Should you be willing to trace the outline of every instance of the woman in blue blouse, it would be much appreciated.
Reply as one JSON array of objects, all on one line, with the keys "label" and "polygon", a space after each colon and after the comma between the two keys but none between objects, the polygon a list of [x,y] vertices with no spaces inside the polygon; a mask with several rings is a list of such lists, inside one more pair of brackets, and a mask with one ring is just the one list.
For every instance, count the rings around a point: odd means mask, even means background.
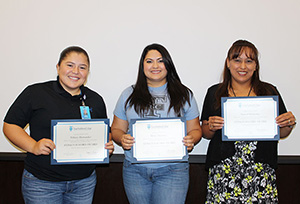
[{"label": "woman in blue blouse", "polygon": [[199,123],[199,114],[196,102],[190,89],[183,85],[180,80],[168,51],[162,46],[158,44],[151,44],[145,48],[140,59],[139,70],[136,84],[125,89],[118,100],[114,113],[114,120],[111,128],[113,140],[124,149],[125,157],[123,168],[123,180],[126,192],[129,202],[134,204],[147,203],[163,204],[168,203],[184,203],[188,189],[189,179],[189,164],[186,162],[164,163],[152,163],[134,164],[130,162],[131,158],[134,139],[129,133],[129,123],[130,119],[145,118],[186,117],[187,135],[183,140],[183,145],[187,146],[188,151],[191,151],[196,143],[200,141],[202,133]]}]

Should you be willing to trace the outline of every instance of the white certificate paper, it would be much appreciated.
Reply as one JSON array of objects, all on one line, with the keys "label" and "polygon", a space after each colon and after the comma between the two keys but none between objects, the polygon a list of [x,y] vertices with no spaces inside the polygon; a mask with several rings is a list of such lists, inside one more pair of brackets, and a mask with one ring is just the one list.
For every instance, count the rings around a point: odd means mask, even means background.
[{"label": "white certificate paper", "polygon": [[186,126],[184,118],[161,118],[159,119],[139,119],[131,121],[132,132],[132,136],[135,138],[135,142],[133,146],[133,163],[146,162],[152,162],[175,161],[187,161],[188,159],[187,151],[182,141],[186,134]]},{"label": "white certificate paper", "polygon": [[279,128],[276,123],[275,119],[278,115],[278,96],[261,96],[257,97],[222,97],[221,102],[222,116],[224,119],[224,126],[222,130],[222,140],[224,141],[229,140],[233,141],[240,140],[279,140]]},{"label": "white certificate paper", "polygon": [[108,119],[93,119],[89,120],[52,120],[52,139],[56,146],[52,153],[51,160],[51,164],[68,164],[91,163],[108,163],[108,150],[105,149],[105,145],[108,141],[109,128],[108,124],[109,124]]}]

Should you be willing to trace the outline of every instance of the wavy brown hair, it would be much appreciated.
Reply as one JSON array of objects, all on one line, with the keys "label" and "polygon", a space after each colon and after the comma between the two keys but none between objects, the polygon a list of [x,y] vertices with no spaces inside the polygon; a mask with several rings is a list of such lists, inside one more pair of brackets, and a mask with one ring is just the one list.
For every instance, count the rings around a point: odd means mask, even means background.
[{"label": "wavy brown hair", "polygon": [[134,106],[135,111],[142,116],[154,105],[154,98],[150,93],[148,89],[147,80],[146,76],[144,72],[144,61],[147,54],[150,50],[155,50],[159,52],[162,56],[163,62],[166,68],[167,72],[166,81],[167,79],[167,89],[170,100],[170,105],[168,111],[169,111],[173,108],[178,117],[181,116],[181,111],[183,107],[187,101],[190,106],[190,93],[192,94],[191,90],[181,83],[181,81],[178,75],[174,64],[169,53],[165,47],[159,44],[152,44],[145,47],[140,58],[138,75],[136,83],[133,87],[133,92],[128,98],[125,104],[125,109],[129,102],[129,107]]},{"label": "wavy brown hair", "polygon": [[246,56],[256,62],[256,69],[253,74],[251,81],[252,89],[257,96],[270,95],[276,91],[270,84],[261,81],[259,75],[260,66],[258,58],[259,57],[259,53],[257,49],[254,44],[246,40],[236,40],[232,45],[228,51],[223,71],[223,79],[218,88],[215,95],[216,99],[215,109],[221,108],[220,107],[221,97],[229,97],[228,88],[231,87],[231,83],[232,77],[229,69],[227,65],[227,60],[231,61],[230,60],[238,58],[241,54],[245,51]]}]

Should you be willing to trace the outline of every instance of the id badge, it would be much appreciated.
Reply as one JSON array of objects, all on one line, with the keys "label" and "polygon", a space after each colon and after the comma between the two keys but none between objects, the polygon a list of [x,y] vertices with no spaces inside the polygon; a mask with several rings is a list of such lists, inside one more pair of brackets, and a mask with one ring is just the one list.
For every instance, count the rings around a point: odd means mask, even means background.
[{"label": "id badge", "polygon": [[84,119],[91,119],[90,111],[89,106],[80,106],[81,118]]}]

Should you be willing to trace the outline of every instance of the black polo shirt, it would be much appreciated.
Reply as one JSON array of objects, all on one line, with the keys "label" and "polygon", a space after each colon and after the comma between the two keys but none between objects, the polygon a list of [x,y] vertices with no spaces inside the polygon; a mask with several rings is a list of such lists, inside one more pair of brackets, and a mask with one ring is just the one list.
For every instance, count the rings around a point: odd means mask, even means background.
[{"label": "black polo shirt", "polygon": [[[9,109],[5,118],[4,117],[4,122],[17,125],[23,128],[29,123],[30,135],[31,137],[38,141],[43,138],[51,138],[51,119],[81,119],[80,108],[83,98],[85,98],[84,102],[86,106],[89,106],[91,111],[91,118],[107,118],[105,103],[100,95],[86,87],[82,86],[80,95],[73,96],[64,90],[60,84],[57,77],[57,81],[50,81],[31,85],[24,89],[22,93],[17,98]],[[25,169],[41,180],[58,181],[63,181],[80,179],[88,177],[92,173],[95,168],[95,165],[50,165],[50,155],[41,155],[37,156],[28,152],[25,161]]]}]

